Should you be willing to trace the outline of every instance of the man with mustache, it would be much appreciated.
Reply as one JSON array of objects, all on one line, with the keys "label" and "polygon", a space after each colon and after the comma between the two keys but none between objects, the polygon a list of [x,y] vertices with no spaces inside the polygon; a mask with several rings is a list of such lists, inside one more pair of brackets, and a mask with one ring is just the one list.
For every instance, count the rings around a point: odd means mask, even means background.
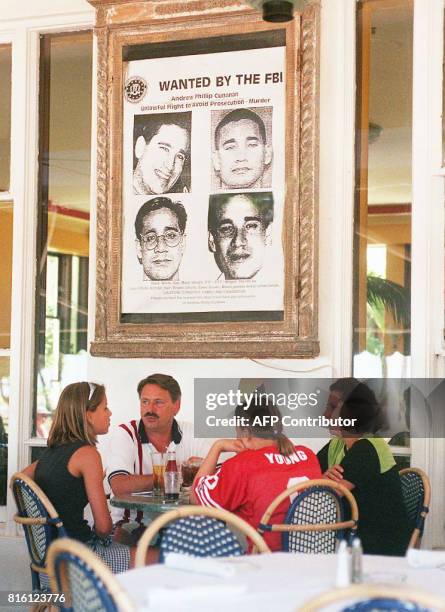
[{"label": "man with mustache", "polygon": [[156,194],[186,192],[190,191],[190,154],[191,112],[135,116],[134,139],[135,139],[134,156],[133,189],[135,194]]},{"label": "man with mustache", "polygon": [[[181,406],[181,390],[177,381],[170,375],[155,373],[141,380],[137,388],[140,404],[140,418],[118,426],[112,436],[109,447],[112,451],[107,463],[108,482],[114,495],[122,495],[151,490],[153,486],[153,470],[151,458],[151,452],[157,451],[163,453],[171,450],[175,451],[179,463],[192,459],[205,456],[208,446],[205,440],[193,439],[193,424],[175,420]],[[139,512],[131,517],[129,511],[114,509],[113,518],[121,526],[132,519],[141,524],[142,516]]]},{"label": "man with mustache", "polygon": [[263,119],[254,111],[244,108],[238,108],[226,114],[217,125],[215,131],[213,161],[214,170],[219,179],[221,189],[237,189],[270,187],[270,180],[265,180],[264,175],[272,160],[272,148],[267,143],[266,129]]},{"label": "man with mustache", "polygon": [[208,222],[208,248],[213,253],[218,266],[226,280],[254,278],[262,268],[264,261],[266,249],[271,240],[271,224],[273,220],[273,197],[271,192],[254,192],[250,193],[234,193],[211,195],[209,199]]}]

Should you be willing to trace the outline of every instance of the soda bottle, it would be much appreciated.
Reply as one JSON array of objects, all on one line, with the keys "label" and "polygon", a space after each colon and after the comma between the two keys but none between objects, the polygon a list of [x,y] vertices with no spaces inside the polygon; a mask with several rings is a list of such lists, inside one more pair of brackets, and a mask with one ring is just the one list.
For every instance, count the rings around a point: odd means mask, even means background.
[{"label": "soda bottle", "polygon": [[166,464],[165,471],[168,472],[178,472],[178,470],[175,451],[168,451],[166,455]]},{"label": "soda bottle", "polygon": [[178,500],[180,487],[180,476],[177,465],[176,456],[174,451],[167,452],[165,471],[164,476],[164,482],[165,500],[170,502]]}]

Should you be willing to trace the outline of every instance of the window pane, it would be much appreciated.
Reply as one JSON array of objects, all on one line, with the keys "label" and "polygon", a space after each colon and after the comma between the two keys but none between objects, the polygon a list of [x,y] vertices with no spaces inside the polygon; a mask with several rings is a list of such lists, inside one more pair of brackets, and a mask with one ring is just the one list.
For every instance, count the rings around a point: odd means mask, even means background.
[{"label": "window pane", "polygon": [[10,145],[11,123],[11,45],[0,45],[0,191],[9,191],[10,183]]},{"label": "window pane", "polygon": [[[386,422],[378,434],[386,437],[396,451],[398,465],[403,468],[410,463],[410,439],[409,428],[410,398],[403,394],[397,379],[410,376],[411,224],[412,183],[411,174],[413,15],[413,0],[366,0],[358,3],[356,180],[354,254],[353,375],[359,378],[387,378],[378,397]],[[396,404],[400,410],[393,411]]]},{"label": "window pane", "polygon": [[11,304],[12,265],[13,218],[13,209],[12,202],[0,202],[0,226],[1,230],[0,251],[0,277],[2,281],[0,284],[0,349],[8,349],[10,345]]},{"label": "window pane", "polygon": [[34,434],[39,437],[47,436],[60,391],[68,384],[86,377],[88,265],[89,245],[91,104],[92,88],[92,34],[88,32],[63,35],[46,35],[41,38],[40,101],[42,109],[50,109],[49,115],[41,111],[40,142],[40,170],[39,249],[38,256],[40,261],[38,283],[39,290],[37,304],[38,337],[37,342],[38,358],[36,386],[37,392]]},{"label": "window pane", "polygon": [[9,370],[10,368],[9,357],[0,356],[0,506],[6,505],[7,481],[7,466],[8,444],[8,434],[9,394]]},{"label": "window pane", "polygon": [[358,12],[359,23],[357,80],[358,86],[357,109],[357,157],[354,274],[354,334],[353,338],[354,372],[355,376],[409,376],[410,342],[411,215],[412,61],[413,5],[411,0],[390,1],[360,1]]}]

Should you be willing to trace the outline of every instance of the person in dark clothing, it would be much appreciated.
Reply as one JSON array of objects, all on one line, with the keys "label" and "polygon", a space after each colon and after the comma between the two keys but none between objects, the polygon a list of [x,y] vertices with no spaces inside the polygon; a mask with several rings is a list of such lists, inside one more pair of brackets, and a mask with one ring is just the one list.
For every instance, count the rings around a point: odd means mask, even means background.
[{"label": "person in dark clothing", "polygon": [[[105,388],[101,385],[85,382],[70,384],[62,391],[47,442],[47,448],[38,460],[22,471],[34,479],[53,504],[63,522],[69,537],[83,542],[95,552],[108,566],[115,573],[126,571],[134,554],[130,547],[111,541],[112,522],[103,486],[103,469],[100,455],[96,448],[96,436],[108,432],[111,413],[108,408]],[[84,509],[89,502],[94,519],[94,529],[91,529],[84,517]]]},{"label": "person in dark clothing", "polygon": [[321,449],[317,454],[324,477],[339,482],[353,492],[359,508],[358,534],[361,539],[364,552],[370,554],[404,556],[413,527],[407,516],[397,467],[389,446],[382,438],[375,437],[375,432],[380,416],[380,409],[374,394],[366,385],[357,381],[358,385],[351,385],[345,394],[338,397],[329,416],[333,418],[355,419],[354,425],[335,430],[336,437]]}]

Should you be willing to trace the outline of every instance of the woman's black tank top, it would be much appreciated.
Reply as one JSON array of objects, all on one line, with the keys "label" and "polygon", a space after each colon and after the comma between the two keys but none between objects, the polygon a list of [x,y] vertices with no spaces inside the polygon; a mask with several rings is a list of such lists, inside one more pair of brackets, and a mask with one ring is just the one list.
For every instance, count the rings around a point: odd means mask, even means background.
[{"label": "woman's black tank top", "polygon": [[68,462],[75,451],[87,444],[80,441],[77,442],[46,449],[38,461],[35,472],[35,480],[38,485],[42,489],[54,506],[63,523],[68,535],[72,538],[85,542],[92,538],[92,531],[84,517],[84,509],[88,502],[83,477],[74,477],[68,470]]}]

